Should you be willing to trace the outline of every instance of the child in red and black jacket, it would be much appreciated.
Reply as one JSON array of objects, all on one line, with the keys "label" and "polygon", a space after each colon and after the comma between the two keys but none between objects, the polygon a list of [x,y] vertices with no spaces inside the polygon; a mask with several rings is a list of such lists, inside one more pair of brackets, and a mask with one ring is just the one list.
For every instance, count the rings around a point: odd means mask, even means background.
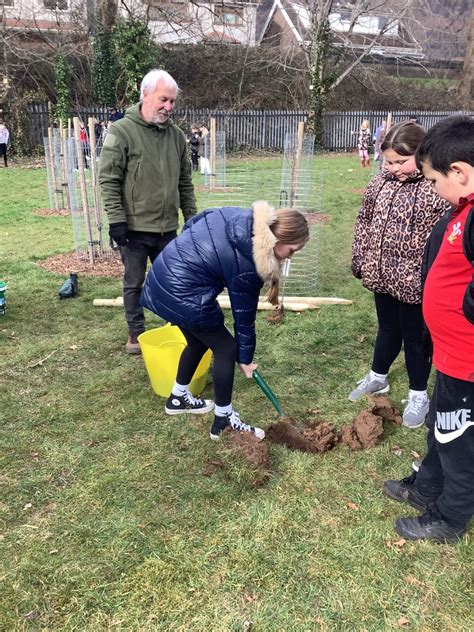
[{"label": "child in red and black jacket", "polygon": [[416,153],[417,164],[440,197],[455,205],[456,209],[440,220],[433,230],[426,248],[424,262],[423,315],[432,340],[433,363],[437,371],[428,422],[428,451],[418,472],[400,481],[385,481],[384,492],[393,499],[408,503],[423,513],[417,518],[399,518],[395,525],[398,533],[408,539],[427,539],[444,542],[455,540],[465,533],[470,519],[474,514],[474,119],[468,116],[452,116],[438,123],[426,135]]}]

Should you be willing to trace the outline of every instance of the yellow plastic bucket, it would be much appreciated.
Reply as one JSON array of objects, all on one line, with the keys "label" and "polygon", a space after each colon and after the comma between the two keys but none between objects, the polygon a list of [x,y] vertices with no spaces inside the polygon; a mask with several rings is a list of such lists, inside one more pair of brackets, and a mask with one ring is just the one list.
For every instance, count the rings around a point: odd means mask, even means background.
[{"label": "yellow plastic bucket", "polygon": [[[187,343],[185,338],[178,327],[169,324],[162,327],[146,331],[138,336],[138,340],[152,388],[157,395],[164,397],[168,397],[175,382],[180,356]],[[205,387],[212,354],[208,349],[197,368],[189,387],[192,394],[196,396],[203,392]]]}]

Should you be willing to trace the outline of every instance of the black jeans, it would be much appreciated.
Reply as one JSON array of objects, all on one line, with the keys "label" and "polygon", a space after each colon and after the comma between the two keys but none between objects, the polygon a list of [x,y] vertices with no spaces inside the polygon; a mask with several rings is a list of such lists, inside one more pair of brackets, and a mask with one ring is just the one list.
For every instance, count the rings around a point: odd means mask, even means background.
[{"label": "black jeans", "polygon": [[225,406],[231,403],[237,350],[235,339],[223,324],[220,329],[210,330],[190,330],[180,327],[180,328],[188,343],[180,358],[176,381],[183,386],[189,384],[200,361],[206,351],[210,348],[213,353],[213,365],[212,374],[215,397],[215,405],[220,406]]},{"label": "black jeans", "polygon": [[142,333],[145,329],[145,319],[143,309],[139,303],[142,288],[145,278],[148,259],[153,262],[166,245],[176,237],[176,230],[162,234],[145,232],[128,231],[128,245],[120,247],[121,258],[124,265],[123,294],[125,317],[128,325],[129,333]]},{"label": "black jeans", "polygon": [[408,304],[400,301],[388,294],[374,294],[379,327],[375,345],[372,367],[374,372],[386,375],[400,352],[403,342],[406,366],[409,379],[410,389],[421,391],[426,389],[431,366],[431,362],[424,357],[422,344],[423,320],[421,304]]},{"label": "black jeans", "polygon": [[0,143],[0,156],[4,155],[3,156],[4,160],[4,166],[6,167],[8,166],[7,159],[7,144],[5,143]]},{"label": "black jeans", "polygon": [[437,371],[435,386],[431,402],[428,422],[428,451],[416,476],[415,483],[416,488],[425,495],[436,499],[434,503],[434,513],[456,528],[464,528],[474,513],[474,383],[454,378]]}]

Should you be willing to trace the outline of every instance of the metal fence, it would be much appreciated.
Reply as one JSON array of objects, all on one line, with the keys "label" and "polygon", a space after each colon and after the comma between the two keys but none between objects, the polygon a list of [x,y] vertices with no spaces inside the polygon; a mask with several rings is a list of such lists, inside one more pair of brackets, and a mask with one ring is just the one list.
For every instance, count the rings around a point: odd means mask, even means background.
[{"label": "metal fence", "polygon": [[[303,110],[282,111],[278,110],[267,110],[225,111],[205,109],[175,109],[174,120],[187,132],[192,123],[209,122],[210,117],[215,117],[217,130],[225,132],[228,152],[245,149],[254,150],[283,151],[287,134],[295,133],[299,122],[307,119],[307,112]],[[372,132],[390,112],[381,110],[377,111],[361,110],[342,112],[326,112],[323,117],[323,144],[325,149],[332,151],[351,151],[357,146],[357,134],[362,121],[368,118]],[[29,129],[27,135],[29,147],[33,150],[41,147],[50,121],[50,111],[45,104],[29,105],[28,112]],[[416,116],[422,126],[428,129],[444,117],[460,113],[474,115],[474,112],[448,111],[392,111],[392,123]],[[102,121],[107,118],[107,111],[104,107],[77,108],[74,113],[85,121],[92,115]],[[8,121],[8,112],[4,113]]]}]

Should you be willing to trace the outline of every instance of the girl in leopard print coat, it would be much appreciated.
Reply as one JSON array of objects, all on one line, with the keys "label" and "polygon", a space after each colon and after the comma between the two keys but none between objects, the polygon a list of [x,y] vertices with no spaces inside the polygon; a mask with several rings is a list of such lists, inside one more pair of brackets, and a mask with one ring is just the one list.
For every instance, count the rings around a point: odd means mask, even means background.
[{"label": "girl in leopard print coat", "polygon": [[379,326],[371,370],[350,394],[349,399],[353,401],[364,394],[389,391],[388,371],[399,353],[403,343],[410,390],[403,418],[404,426],[415,427],[422,425],[428,411],[429,401],[426,390],[431,365],[424,357],[422,349],[423,320],[421,306],[421,274],[423,250],[432,228],[438,220],[449,208],[449,204],[437,196],[432,186],[416,168],[415,152],[425,133],[422,127],[412,122],[403,122],[391,128],[381,146],[385,161],[385,170],[373,178],[366,190],[362,207],[356,221],[352,255],[352,272],[374,295]]}]

